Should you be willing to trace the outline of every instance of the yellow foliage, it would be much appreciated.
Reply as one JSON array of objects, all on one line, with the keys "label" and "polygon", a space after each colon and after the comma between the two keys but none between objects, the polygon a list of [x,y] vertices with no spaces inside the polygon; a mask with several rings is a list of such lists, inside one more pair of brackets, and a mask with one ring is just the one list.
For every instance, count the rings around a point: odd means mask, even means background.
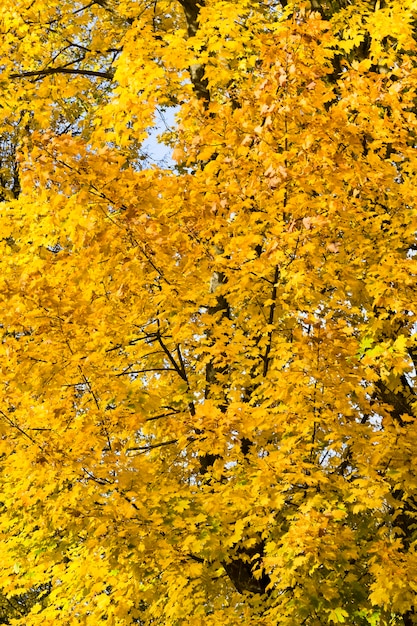
[{"label": "yellow foliage", "polygon": [[[146,1],[120,0],[27,2],[3,0],[1,8],[0,276],[0,439],[1,503],[0,616],[17,625],[96,624],[310,626],[345,623],[356,626],[413,625],[417,588],[416,334],[417,124],[416,5],[412,0],[279,2],[267,0]],[[173,158],[162,164],[146,156],[144,142],[166,111],[173,123],[162,136]]]}]

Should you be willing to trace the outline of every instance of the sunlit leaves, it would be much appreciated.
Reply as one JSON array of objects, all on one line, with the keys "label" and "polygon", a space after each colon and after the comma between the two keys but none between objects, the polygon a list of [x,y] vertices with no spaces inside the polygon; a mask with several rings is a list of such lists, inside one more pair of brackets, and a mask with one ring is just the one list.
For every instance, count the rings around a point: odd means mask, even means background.
[{"label": "sunlit leaves", "polygon": [[[2,483],[0,588],[10,601],[25,596],[21,612],[10,614],[20,624],[223,624],[387,625],[409,620],[415,600],[415,516],[417,492],[415,457],[416,208],[416,77],[413,2],[289,3],[208,0],[200,9],[191,2],[97,2],[85,5],[70,0],[45,5],[2,2],[1,187],[1,369],[0,442]],[[173,150],[171,168],[148,166],[141,147],[160,108],[177,107],[176,127],[165,136]]]}]

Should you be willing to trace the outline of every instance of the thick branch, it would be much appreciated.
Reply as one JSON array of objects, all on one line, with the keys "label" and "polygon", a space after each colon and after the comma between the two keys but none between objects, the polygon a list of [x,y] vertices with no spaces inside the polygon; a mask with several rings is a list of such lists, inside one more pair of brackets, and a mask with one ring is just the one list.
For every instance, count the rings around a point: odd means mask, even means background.
[{"label": "thick branch", "polygon": [[391,405],[392,408],[390,412],[394,420],[402,426],[405,424],[402,419],[402,415],[414,416],[412,405],[415,399],[415,396],[404,375],[401,376],[402,390],[393,392],[385,383],[380,380],[376,383],[378,397],[385,403]]},{"label": "thick branch", "polygon": [[179,0],[184,12],[187,24],[187,28],[188,36],[191,37],[196,35],[198,28],[198,19],[200,11],[201,6],[204,6],[205,2],[204,0],[201,0],[198,2],[194,0]]},{"label": "thick branch", "polygon": [[239,593],[248,592],[261,595],[268,594],[268,587],[271,581],[269,576],[265,573],[258,577],[254,576],[254,570],[258,569],[264,552],[264,543],[262,540],[254,546],[250,548],[242,546],[237,548],[236,553],[231,561],[222,563],[223,567]]},{"label": "thick branch", "polygon": [[[205,72],[203,64],[195,64],[189,68],[190,76],[195,94],[204,104],[206,109],[210,101],[210,92],[209,94],[207,79],[203,77]],[[198,21],[201,7],[204,6],[204,0],[197,1],[193,0],[178,0],[183,8],[187,26],[188,37],[192,37],[195,36],[198,30]]]},{"label": "thick branch", "polygon": [[56,68],[46,68],[42,70],[37,70],[11,74],[10,78],[14,79],[18,79],[32,77],[37,77],[41,78],[48,75],[59,74],[67,74],[88,76],[92,76],[101,78],[109,80],[113,80],[113,72],[109,71],[100,71],[77,69],[62,67]]},{"label": "thick branch", "polygon": [[[277,291],[279,276],[279,268],[280,267],[276,266],[274,276],[274,282],[271,297],[272,303],[270,306],[268,324],[270,328],[274,321],[275,311],[276,307]],[[267,374],[270,360],[269,355],[271,350],[272,344],[272,330],[268,330],[268,340],[265,352],[263,359],[264,362],[263,371],[264,378]]]},{"label": "thick branch", "polygon": [[[266,593],[266,589],[271,579],[266,575],[259,577],[254,575],[254,571],[259,565],[259,559],[254,563],[255,554],[261,555],[263,551],[263,545],[259,544],[253,548],[248,549],[243,546],[230,558],[222,562],[226,572],[236,589],[240,593],[248,592],[262,595]],[[210,293],[215,294],[215,304],[208,308],[208,313],[217,319],[220,325],[224,319],[230,319],[230,307],[226,296],[221,292],[221,288],[227,283],[227,277],[223,272],[215,270],[212,275],[210,285]],[[203,104],[206,110],[210,104],[210,94],[203,64],[196,64],[190,68],[190,75],[195,95]],[[199,18],[201,6],[204,6],[204,0],[179,0],[184,12],[187,25],[188,38],[196,35],[199,27]],[[206,381],[205,398],[210,397],[212,387],[215,386],[221,375],[227,373],[227,365],[217,367],[211,359],[206,368]],[[204,475],[220,456],[211,453],[207,453],[200,456],[200,473]],[[226,393],[219,402],[221,411],[226,411],[227,406]],[[276,274],[273,290],[276,298],[276,283],[279,278]],[[265,356],[265,363],[268,364],[270,345]],[[251,444],[247,439],[248,443],[244,443],[248,451]],[[271,307],[270,317],[274,315],[274,307]],[[184,368],[179,354],[180,367]],[[217,253],[222,254],[222,250],[218,249]],[[208,337],[210,340],[210,332],[207,332]]]}]

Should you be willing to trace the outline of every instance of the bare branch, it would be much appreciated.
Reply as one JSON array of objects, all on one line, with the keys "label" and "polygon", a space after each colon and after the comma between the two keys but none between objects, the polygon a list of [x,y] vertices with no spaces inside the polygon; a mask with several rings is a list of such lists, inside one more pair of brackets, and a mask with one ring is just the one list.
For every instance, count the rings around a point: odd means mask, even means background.
[{"label": "bare branch", "polygon": [[114,73],[110,71],[98,71],[83,69],[77,69],[62,67],[57,68],[48,68],[41,70],[36,70],[19,73],[10,74],[10,79],[19,79],[31,77],[38,77],[40,78],[48,75],[59,74],[63,74],[78,75],[99,77],[108,80],[113,80]]},{"label": "bare branch", "polygon": [[131,447],[126,450],[126,453],[137,451],[138,452],[146,452],[156,448],[162,447],[178,443],[178,439],[174,439],[164,442],[157,443],[153,444],[149,444],[144,446],[135,447]]},{"label": "bare branch", "polygon": [[153,372],[161,372],[178,371],[174,368],[165,368],[161,367],[163,368],[149,368],[137,370],[125,371],[120,373],[116,375],[118,377],[127,375],[144,373]]},{"label": "bare branch", "polygon": [[[279,267],[275,266],[274,280],[271,297],[272,303],[270,306],[269,313],[268,323],[269,327],[273,324],[274,320],[274,316],[276,307],[277,291],[277,283],[279,279]],[[269,365],[269,355],[271,350],[272,344],[272,337],[273,333],[270,329],[268,332],[268,340],[265,352],[263,359],[264,363],[263,370],[263,374],[264,378],[267,374]]]}]

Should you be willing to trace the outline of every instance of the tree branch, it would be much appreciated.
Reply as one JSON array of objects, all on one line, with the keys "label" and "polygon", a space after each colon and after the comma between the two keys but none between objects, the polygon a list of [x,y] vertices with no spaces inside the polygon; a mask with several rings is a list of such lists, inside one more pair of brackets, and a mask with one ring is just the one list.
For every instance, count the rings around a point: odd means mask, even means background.
[{"label": "tree branch", "polygon": [[[203,103],[205,108],[207,108],[210,101],[210,93],[208,89],[208,84],[207,80],[204,76],[205,71],[203,65],[198,63],[193,65],[189,69],[190,75],[194,91],[198,99],[200,99]],[[183,9],[187,25],[188,38],[195,36],[198,30],[198,21],[201,7],[205,5],[205,0],[198,2],[195,0],[178,0]]]},{"label": "tree branch", "polygon": [[36,70],[19,73],[15,73],[10,75],[10,79],[19,79],[31,77],[38,77],[40,78],[48,75],[59,74],[67,74],[88,76],[92,76],[102,78],[108,80],[113,80],[114,73],[110,71],[100,71],[77,69],[62,67],[60,68],[48,68],[41,70]]},{"label": "tree branch", "polygon": [[177,438],[164,442],[157,443],[153,444],[149,444],[144,446],[133,447],[127,448],[126,453],[133,452],[133,451],[142,452],[146,452],[151,450],[157,448],[174,444],[178,442]]},{"label": "tree branch", "polygon": [[[270,327],[273,323],[276,306],[277,292],[277,283],[279,279],[279,267],[277,266],[275,267],[274,280],[273,287],[271,297],[272,303],[269,310],[268,324]],[[272,344],[272,339],[273,331],[269,329],[268,334],[268,341],[263,359],[264,363],[263,370],[263,374],[264,378],[267,374],[269,365],[269,355],[271,350]]]}]

